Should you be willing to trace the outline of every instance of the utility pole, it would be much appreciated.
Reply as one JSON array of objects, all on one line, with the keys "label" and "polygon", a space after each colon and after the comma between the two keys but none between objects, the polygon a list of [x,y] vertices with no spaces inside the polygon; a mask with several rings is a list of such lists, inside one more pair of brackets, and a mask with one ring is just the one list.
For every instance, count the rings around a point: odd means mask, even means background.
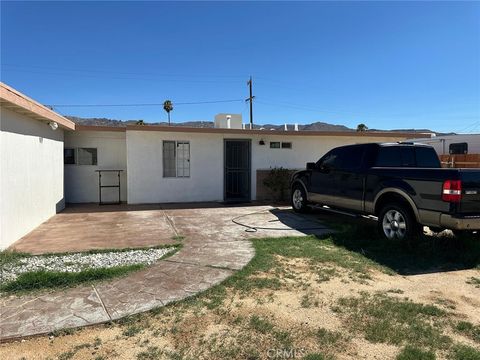
[{"label": "utility pole", "polygon": [[255,97],[252,93],[252,76],[250,76],[250,78],[247,84],[249,87],[249,97],[245,100],[250,102],[250,129],[253,129],[253,100]]}]

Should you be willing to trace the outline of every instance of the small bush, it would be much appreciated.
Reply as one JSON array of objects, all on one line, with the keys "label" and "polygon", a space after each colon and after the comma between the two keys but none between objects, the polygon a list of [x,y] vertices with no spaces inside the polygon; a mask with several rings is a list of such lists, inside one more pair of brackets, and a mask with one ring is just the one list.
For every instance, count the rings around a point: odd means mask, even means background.
[{"label": "small bush", "polygon": [[290,179],[293,171],[282,167],[273,167],[270,171],[266,178],[264,179],[263,183],[266,187],[270,189],[275,200],[283,201],[286,200],[286,196],[288,193],[290,183]]}]

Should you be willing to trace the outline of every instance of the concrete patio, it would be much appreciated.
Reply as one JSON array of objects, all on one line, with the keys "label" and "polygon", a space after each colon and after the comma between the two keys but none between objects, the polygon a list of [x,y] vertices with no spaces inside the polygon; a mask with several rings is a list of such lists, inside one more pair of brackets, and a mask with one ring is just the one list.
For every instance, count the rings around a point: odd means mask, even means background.
[{"label": "concrete patio", "polygon": [[70,252],[97,249],[153,246],[178,242],[181,236],[183,246],[178,253],[146,269],[112,281],[98,283],[93,286],[86,285],[59,291],[44,292],[21,296],[7,296],[0,298],[0,340],[46,333],[59,329],[90,325],[105,322],[152,309],[195,294],[217,284],[247,264],[255,254],[249,238],[256,237],[302,236],[308,234],[324,234],[330,231],[313,216],[299,215],[284,207],[277,208],[268,205],[230,206],[214,203],[199,204],[131,206],[104,206],[90,205],[70,207],[43,224],[13,245],[11,249],[37,254],[57,252]]}]

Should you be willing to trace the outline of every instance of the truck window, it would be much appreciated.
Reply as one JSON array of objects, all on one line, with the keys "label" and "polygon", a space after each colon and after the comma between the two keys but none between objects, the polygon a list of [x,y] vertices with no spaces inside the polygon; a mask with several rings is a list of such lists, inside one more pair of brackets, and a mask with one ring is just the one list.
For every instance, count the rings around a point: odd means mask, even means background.
[{"label": "truck window", "polygon": [[415,167],[415,156],[414,147],[410,146],[386,146],[378,148],[379,150],[375,166],[382,167]]},{"label": "truck window", "polygon": [[329,152],[317,162],[317,166],[319,167],[324,166],[334,169],[338,168],[340,164],[339,157],[339,150],[341,149],[334,149]]},{"label": "truck window", "polygon": [[402,167],[414,167],[416,166],[415,155],[415,148],[410,146],[406,147],[402,147],[400,148],[401,152],[402,162]]},{"label": "truck window", "polygon": [[317,163],[317,167],[325,166],[331,169],[344,170],[353,170],[360,169],[362,165],[365,148],[364,146],[350,146],[346,147],[335,148],[322,157]]},{"label": "truck window", "polygon": [[434,149],[433,148],[425,147],[416,147],[415,150],[417,167],[428,168],[439,168],[441,167],[439,159]]},{"label": "truck window", "polygon": [[365,147],[363,146],[352,146],[350,147],[346,147],[341,149],[340,156],[340,164],[339,169],[344,170],[357,170],[361,168],[363,162],[363,158]]},{"label": "truck window", "polygon": [[379,167],[401,167],[401,155],[398,147],[394,147],[388,146],[390,147],[380,147],[378,153],[376,163],[375,165]]}]

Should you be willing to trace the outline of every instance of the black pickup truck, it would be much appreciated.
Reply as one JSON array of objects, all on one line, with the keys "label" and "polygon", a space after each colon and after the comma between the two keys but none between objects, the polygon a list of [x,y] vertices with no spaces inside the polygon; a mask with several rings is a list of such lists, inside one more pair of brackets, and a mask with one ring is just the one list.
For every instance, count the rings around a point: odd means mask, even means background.
[{"label": "black pickup truck", "polygon": [[464,169],[442,168],[435,150],[430,146],[414,143],[370,143],[345,146],[332,149],[315,163],[307,163],[307,169],[297,172],[292,176],[291,191],[291,201],[293,209],[298,212],[307,211],[311,205],[324,205],[334,209],[338,209],[360,214],[377,216],[379,232],[388,239],[405,239],[413,237],[419,233],[424,226],[429,226],[434,232],[449,228],[457,234],[465,233],[478,235],[480,228],[480,169]]}]

